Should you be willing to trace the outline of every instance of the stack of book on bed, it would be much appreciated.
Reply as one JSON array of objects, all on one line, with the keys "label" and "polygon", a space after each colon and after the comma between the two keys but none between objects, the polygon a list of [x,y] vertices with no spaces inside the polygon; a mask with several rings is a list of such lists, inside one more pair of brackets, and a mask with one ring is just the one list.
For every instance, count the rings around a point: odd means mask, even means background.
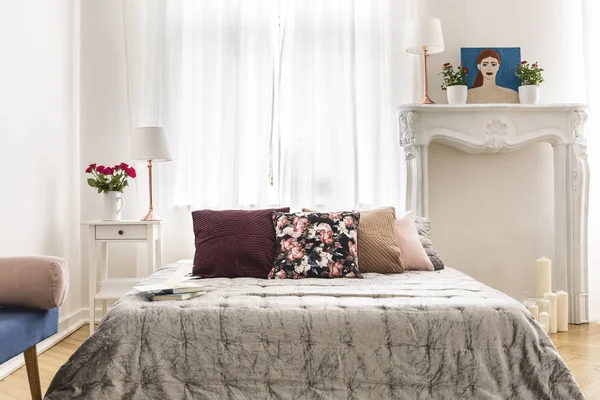
[{"label": "stack of book on bed", "polygon": [[172,289],[166,289],[154,294],[153,301],[183,300],[185,300],[200,296],[206,293],[203,286],[195,284],[189,283],[191,284],[177,285]]},{"label": "stack of book on bed", "polygon": [[204,286],[196,282],[198,278],[190,275],[190,266],[183,265],[174,272],[172,270],[162,271],[158,271],[150,277],[144,280],[133,288],[142,292],[153,294],[152,301],[186,300],[200,296],[206,293]]}]

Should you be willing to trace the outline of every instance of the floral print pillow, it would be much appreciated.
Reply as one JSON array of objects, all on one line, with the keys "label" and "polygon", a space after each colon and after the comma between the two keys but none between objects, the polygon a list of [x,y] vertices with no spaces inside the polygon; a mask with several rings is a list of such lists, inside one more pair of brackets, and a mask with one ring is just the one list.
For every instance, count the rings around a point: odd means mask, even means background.
[{"label": "floral print pillow", "polygon": [[362,278],[358,268],[357,245],[357,230],[360,218],[359,211],[347,212],[317,213],[302,212],[296,213],[274,212],[273,216],[276,238],[276,258],[272,269],[269,274],[269,279],[283,279],[288,278],[297,279],[309,277],[338,278]]}]

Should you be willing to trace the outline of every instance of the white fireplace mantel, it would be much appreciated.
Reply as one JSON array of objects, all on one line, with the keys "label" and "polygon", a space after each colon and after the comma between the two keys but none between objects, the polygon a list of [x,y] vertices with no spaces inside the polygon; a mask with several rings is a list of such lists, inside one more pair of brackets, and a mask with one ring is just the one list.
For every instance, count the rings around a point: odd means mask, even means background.
[{"label": "white fireplace mantel", "polygon": [[587,227],[589,174],[584,126],[587,119],[586,107],[579,104],[529,105],[511,104],[442,105],[404,105],[398,108],[400,144],[404,149],[407,168],[406,210],[413,210],[417,215],[428,216],[428,146],[433,140],[470,153],[510,152],[534,142],[546,142],[552,145],[554,157],[555,251],[553,259],[553,277],[554,287],[568,288],[570,298],[569,319],[571,323],[584,323],[588,321]]}]

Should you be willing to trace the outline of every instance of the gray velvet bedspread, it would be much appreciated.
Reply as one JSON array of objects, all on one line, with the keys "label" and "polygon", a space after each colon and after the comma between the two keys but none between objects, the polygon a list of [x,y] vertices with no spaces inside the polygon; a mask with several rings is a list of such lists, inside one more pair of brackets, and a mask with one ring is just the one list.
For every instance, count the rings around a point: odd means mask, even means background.
[{"label": "gray velvet bedspread", "polygon": [[365,274],[365,279],[262,280],[250,278],[204,280],[210,293],[188,301],[150,302],[147,295],[132,291],[118,302],[103,320],[98,329],[61,368],[50,385],[46,399],[384,399],[584,399],[575,380],[546,334],[519,302],[455,270],[448,268],[433,272],[409,272],[395,275]]}]

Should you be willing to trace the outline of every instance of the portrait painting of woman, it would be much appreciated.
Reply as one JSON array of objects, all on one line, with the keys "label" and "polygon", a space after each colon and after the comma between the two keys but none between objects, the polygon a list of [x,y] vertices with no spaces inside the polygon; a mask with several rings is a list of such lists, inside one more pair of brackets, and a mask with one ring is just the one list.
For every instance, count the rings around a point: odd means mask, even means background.
[{"label": "portrait painting of woman", "polygon": [[[462,62],[469,68],[467,103],[519,103],[519,99],[517,90],[519,84],[518,80],[513,79],[515,69],[520,60],[520,49],[516,48],[494,49],[490,48],[480,49],[463,48],[461,51]],[[509,53],[513,53],[517,50],[516,54],[511,54],[507,57],[500,53],[506,53],[510,49]]]}]

